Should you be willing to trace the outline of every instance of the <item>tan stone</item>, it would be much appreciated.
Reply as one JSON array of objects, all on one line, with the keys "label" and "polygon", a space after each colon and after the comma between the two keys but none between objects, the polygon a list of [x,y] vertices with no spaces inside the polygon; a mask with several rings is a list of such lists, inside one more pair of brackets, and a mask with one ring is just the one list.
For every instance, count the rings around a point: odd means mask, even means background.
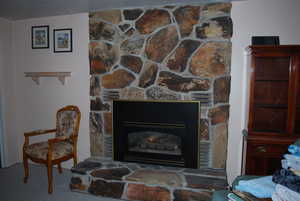
[{"label": "tan stone", "polygon": [[200,140],[207,140],[205,141],[209,140],[209,123],[207,119],[200,119]]},{"label": "tan stone", "polygon": [[227,103],[229,102],[230,88],[230,83],[231,79],[230,76],[225,76],[227,77],[222,77],[215,80],[214,83],[214,104],[221,103]]},{"label": "tan stone", "polygon": [[181,100],[181,95],[167,89],[160,87],[155,87],[155,86],[146,90],[146,93],[147,99],[154,100]]},{"label": "tan stone", "polygon": [[154,84],[158,70],[158,66],[156,64],[150,63],[146,63],[142,72],[140,76],[139,85],[139,87],[146,88]]},{"label": "tan stone", "polygon": [[123,69],[120,69],[115,71],[111,74],[104,75],[102,78],[101,83],[104,88],[112,89],[123,88],[130,85],[131,82],[135,80],[135,76],[131,73]]},{"label": "tan stone", "polygon": [[205,44],[200,48],[199,48],[192,58],[190,64],[190,72],[194,75],[204,77],[214,77],[223,75],[229,72],[229,68],[231,56],[231,43],[227,42],[208,42]]},{"label": "tan stone", "polygon": [[136,73],[139,73],[140,72],[143,65],[143,62],[140,57],[129,55],[125,55],[121,57],[121,60],[120,64]]},{"label": "tan stone", "polygon": [[185,6],[179,8],[174,11],[174,15],[179,25],[180,29],[181,36],[184,37],[189,36],[193,29],[193,26],[198,23],[199,18],[200,10],[201,7],[197,6]]},{"label": "tan stone", "polygon": [[213,18],[202,24],[201,26],[197,27],[196,28],[196,34],[197,38],[203,39],[210,38],[224,38],[228,39],[232,37],[232,21],[230,17],[226,16],[222,16],[222,17]]},{"label": "tan stone", "polygon": [[199,47],[200,43],[199,41],[189,40],[185,40],[180,43],[180,44],[176,49],[174,53],[169,57],[167,63],[167,67],[172,70],[178,72],[182,72],[186,69],[187,63],[188,60],[191,54]]},{"label": "tan stone", "polygon": [[225,168],[226,166],[227,153],[228,137],[228,129],[227,124],[220,124],[212,128],[213,137],[212,146],[212,168]]},{"label": "tan stone", "polygon": [[152,10],[147,10],[142,17],[137,20],[135,24],[136,27],[138,31],[142,34],[149,34],[156,30],[156,29],[171,23],[171,20],[168,12],[164,10],[154,9]]},{"label": "tan stone", "polygon": [[91,156],[97,156],[95,157],[102,156],[103,156],[104,152],[103,154],[103,134],[99,135],[96,135],[92,133],[90,133],[90,148]]},{"label": "tan stone", "polygon": [[108,72],[114,66],[117,61],[119,56],[119,52],[117,47],[107,43],[103,42],[90,42],[89,49],[90,64],[90,68],[91,74],[96,74]]},{"label": "tan stone", "polygon": [[201,13],[201,17],[205,18],[209,18],[219,16],[223,16],[229,14],[230,14],[231,8],[232,7],[231,3],[211,3],[213,4],[208,4],[204,6]]},{"label": "tan stone", "polygon": [[224,105],[220,106],[213,108],[210,109],[208,115],[211,119],[211,124],[214,125],[215,125],[219,123],[226,123],[228,121],[229,115],[229,105]]},{"label": "tan stone", "polygon": [[141,182],[145,184],[152,185],[157,185],[175,187],[181,187],[183,182],[183,181],[180,176],[173,172],[165,171],[145,170],[137,170],[132,174],[127,177],[126,178],[127,181]]},{"label": "tan stone", "polygon": [[171,196],[169,190],[166,189],[161,187],[152,187],[141,184],[128,184],[127,189],[126,195],[129,200],[149,201],[171,201]]},{"label": "tan stone", "polygon": [[176,74],[166,71],[162,71],[159,73],[159,77],[157,81],[157,82],[159,86],[165,87],[171,90],[180,92],[184,92],[186,93],[192,91],[205,91],[209,90],[211,83],[210,85],[210,80],[206,79],[191,78],[187,77],[182,77]]},{"label": "tan stone", "polygon": [[125,88],[121,90],[120,95],[121,93],[121,97],[122,99],[137,100],[142,100],[146,99],[144,98],[145,94],[144,96],[144,91],[145,90],[134,87],[131,87],[129,88]]},{"label": "tan stone", "polygon": [[123,53],[126,54],[140,54],[144,44],[144,38],[130,38],[132,39],[128,39],[123,42],[122,41],[121,47],[120,47]]},{"label": "tan stone", "polygon": [[112,25],[101,21],[91,20],[90,19],[89,26],[90,40],[100,40],[115,41],[119,38],[120,34],[119,34],[117,29]]},{"label": "tan stone", "polygon": [[160,62],[174,49],[178,42],[178,35],[176,27],[173,25],[168,27],[164,28],[153,35],[153,37],[147,42],[145,52],[148,58],[153,61]]},{"label": "tan stone", "polygon": [[121,21],[122,20],[121,15],[121,11],[119,10],[108,10],[106,11],[99,11],[90,13],[90,18],[100,18],[108,22],[115,24],[119,24]]},{"label": "tan stone", "polygon": [[106,112],[103,114],[104,120],[104,130],[105,134],[112,134],[112,113],[110,112]]}]

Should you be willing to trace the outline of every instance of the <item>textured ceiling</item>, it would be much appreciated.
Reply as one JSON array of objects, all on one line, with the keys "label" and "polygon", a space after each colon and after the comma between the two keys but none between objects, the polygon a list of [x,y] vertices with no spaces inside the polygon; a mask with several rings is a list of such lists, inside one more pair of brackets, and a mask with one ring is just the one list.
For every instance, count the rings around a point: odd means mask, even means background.
[{"label": "textured ceiling", "polygon": [[0,17],[14,20],[40,17],[60,15],[71,14],[100,10],[116,8],[124,8],[139,7],[159,5],[172,4],[183,4],[204,3],[223,2],[236,1],[234,0],[0,0]]}]

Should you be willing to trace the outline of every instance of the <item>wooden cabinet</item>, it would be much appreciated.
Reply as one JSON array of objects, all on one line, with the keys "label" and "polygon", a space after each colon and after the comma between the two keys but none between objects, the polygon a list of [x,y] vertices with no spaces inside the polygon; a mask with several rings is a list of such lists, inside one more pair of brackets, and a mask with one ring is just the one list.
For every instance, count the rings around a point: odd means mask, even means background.
[{"label": "wooden cabinet", "polygon": [[247,141],[245,174],[265,175],[272,174],[275,170],[280,168],[282,156],[287,150],[288,145],[294,142],[300,135],[300,46],[293,45],[279,46],[251,46],[248,48],[250,65],[248,67],[250,86],[249,91],[248,134]]}]

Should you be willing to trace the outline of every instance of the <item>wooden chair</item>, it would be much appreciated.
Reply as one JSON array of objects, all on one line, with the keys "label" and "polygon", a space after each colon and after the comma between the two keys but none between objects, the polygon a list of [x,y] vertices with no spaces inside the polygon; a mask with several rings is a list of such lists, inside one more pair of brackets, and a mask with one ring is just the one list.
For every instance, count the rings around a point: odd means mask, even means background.
[{"label": "wooden chair", "polygon": [[[56,116],[56,128],[48,130],[38,130],[24,133],[25,141],[23,147],[23,162],[25,174],[24,183],[27,183],[28,178],[29,174],[28,163],[28,159],[29,159],[37,163],[41,163],[47,165],[48,181],[48,192],[50,195],[53,191],[52,166],[57,164],[58,166],[59,173],[62,173],[61,163],[72,158],[73,158],[74,167],[77,163],[77,141],[81,115],[79,108],[73,105],[69,105],[58,110]],[[56,137],[47,141],[29,144],[29,137],[47,134],[54,133]]]}]

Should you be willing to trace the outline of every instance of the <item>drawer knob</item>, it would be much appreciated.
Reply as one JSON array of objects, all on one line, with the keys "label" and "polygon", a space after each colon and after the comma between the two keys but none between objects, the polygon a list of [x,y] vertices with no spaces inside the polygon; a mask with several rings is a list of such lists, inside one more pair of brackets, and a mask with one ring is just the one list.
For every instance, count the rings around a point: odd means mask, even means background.
[{"label": "drawer knob", "polygon": [[263,153],[267,152],[266,148],[264,146],[260,146],[256,148],[256,151],[262,153]]}]

